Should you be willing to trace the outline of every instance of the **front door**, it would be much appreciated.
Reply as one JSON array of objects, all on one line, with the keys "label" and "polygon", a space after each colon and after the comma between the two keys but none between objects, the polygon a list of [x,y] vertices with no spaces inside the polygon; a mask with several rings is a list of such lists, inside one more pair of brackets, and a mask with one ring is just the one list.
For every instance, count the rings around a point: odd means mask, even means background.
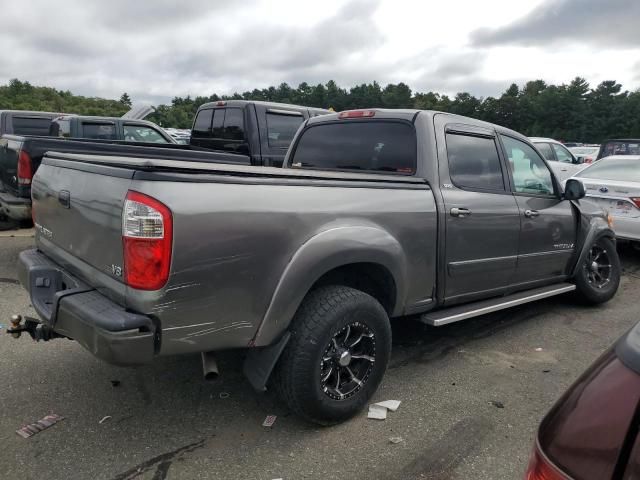
[{"label": "front door", "polygon": [[515,274],[520,226],[519,210],[514,197],[507,186],[506,166],[500,156],[494,130],[455,124],[448,125],[442,139],[446,153],[439,149],[439,157],[446,155],[439,163],[445,212],[446,239],[444,248],[446,269],[444,295],[446,303],[452,304],[499,294],[511,283]]},{"label": "front door", "polygon": [[531,146],[520,140],[501,134],[501,139],[509,162],[512,178],[513,192],[519,208],[521,217],[521,229],[519,242],[517,271],[515,282],[517,284],[548,280],[560,280],[565,276],[576,247],[577,221],[571,202],[562,200],[549,168],[545,162]]}]

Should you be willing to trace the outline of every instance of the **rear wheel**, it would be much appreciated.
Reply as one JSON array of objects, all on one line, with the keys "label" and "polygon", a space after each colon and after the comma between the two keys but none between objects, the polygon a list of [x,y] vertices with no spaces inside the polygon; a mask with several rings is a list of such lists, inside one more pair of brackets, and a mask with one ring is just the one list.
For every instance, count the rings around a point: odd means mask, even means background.
[{"label": "rear wheel", "polygon": [[385,372],[391,353],[391,331],[388,317],[383,307],[372,297],[363,292],[351,288],[339,286],[328,286],[312,291],[303,302],[291,325],[291,338],[274,372],[273,385],[281,398],[294,412],[313,422],[326,425],[339,422],[356,414],[369,400],[377,388]]},{"label": "rear wheel", "polygon": [[614,241],[607,237],[601,237],[591,246],[587,255],[576,275],[575,279],[578,295],[584,300],[589,303],[596,304],[603,303],[611,299],[615,294],[619,285],[621,273],[621,267]]}]

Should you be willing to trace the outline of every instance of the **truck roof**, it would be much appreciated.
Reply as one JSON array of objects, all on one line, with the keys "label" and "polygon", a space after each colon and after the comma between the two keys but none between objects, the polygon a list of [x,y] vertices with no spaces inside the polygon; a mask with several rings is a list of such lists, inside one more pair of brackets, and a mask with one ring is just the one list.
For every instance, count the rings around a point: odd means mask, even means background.
[{"label": "truck roof", "polygon": [[325,114],[332,113],[331,110],[313,107],[275,102],[262,101],[246,100],[221,100],[219,101],[209,102],[200,106],[198,110],[211,107],[223,106],[218,102],[225,102],[224,106],[242,106],[250,104],[259,105],[269,108],[269,107],[276,108],[302,109]]},{"label": "truck roof", "polygon": [[[372,108],[368,109],[355,109],[358,110],[375,111],[374,118],[398,119],[412,121],[418,114],[427,116],[432,120],[435,115],[445,115],[451,118],[452,123],[458,122],[462,124],[476,126],[491,129],[495,129],[500,133],[507,134],[516,138],[528,141],[527,137],[515,131],[499,125],[472,118],[441,111],[429,110],[405,109],[393,109]],[[313,117],[308,120],[308,125],[330,122],[340,119],[341,112],[333,112],[335,113]]]},{"label": "truck roof", "polygon": [[98,116],[83,115],[71,114],[61,114],[52,120],[64,119],[65,120],[73,118],[77,118],[82,120],[101,121],[124,121],[128,123],[135,122],[142,124],[155,125],[154,123],[149,121],[137,119],[131,119],[120,117]]},{"label": "truck roof", "polygon": [[14,114],[24,115],[39,116],[56,116],[65,115],[64,113],[54,112],[40,111],[18,110],[0,110],[0,115],[5,113]]}]

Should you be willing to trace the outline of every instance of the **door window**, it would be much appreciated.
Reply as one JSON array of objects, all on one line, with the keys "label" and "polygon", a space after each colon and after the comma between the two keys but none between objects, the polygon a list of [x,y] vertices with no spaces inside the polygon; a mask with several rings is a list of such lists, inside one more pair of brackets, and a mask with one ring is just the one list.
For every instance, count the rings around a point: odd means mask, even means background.
[{"label": "door window", "polygon": [[117,138],[116,128],[115,124],[99,123],[83,123],[83,138],[94,139],[112,140],[116,140]]},{"label": "door window", "polygon": [[266,113],[268,140],[269,147],[282,148],[288,148],[303,119],[302,115],[291,115],[272,113]]},{"label": "door window", "polygon": [[514,182],[514,188],[516,192],[537,195],[554,195],[554,188],[552,176],[546,164],[535,150],[530,146],[523,142],[507,136],[501,136],[509,162]]},{"label": "door window", "polygon": [[550,144],[548,143],[536,143],[535,145],[540,152],[547,161],[555,161],[555,158]]},{"label": "door window", "polygon": [[565,163],[573,163],[573,158],[569,151],[567,149],[560,145],[555,144],[551,144],[556,154],[558,161]]},{"label": "door window", "polygon": [[464,189],[479,190],[505,190],[503,175],[494,138],[479,137],[459,134],[447,133],[446,140],[449,169],[451,179],[454,185]]},{"label": "door window", "polygon": [[160,143],[169,143],[159,132],[152,128],[140,125],[128,125],[124,124],[124,135],[125,141],[137,142]]}]

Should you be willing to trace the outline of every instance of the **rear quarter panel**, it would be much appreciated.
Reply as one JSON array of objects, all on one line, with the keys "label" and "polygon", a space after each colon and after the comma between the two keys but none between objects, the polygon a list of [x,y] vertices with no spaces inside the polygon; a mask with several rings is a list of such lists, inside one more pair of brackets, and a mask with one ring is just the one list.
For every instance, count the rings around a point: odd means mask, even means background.
[{"label": "rear quarter panel", "polygon": [[[433,195],[425,184],[420,188],[382,188],[355,186],[345,187],[336,182],[314,187],[312,183],[232,183],[204,183],[134,180],[130,188],[152,196],[166,204],[173,212],[174,236],[171,274],[166,288],[156,292],[127,291],[127,303],[133,310],[153,315],[162,325],[162,355],[248,346],[254,338],[269,308],[277,286],[287,268],[304,245],[324,232],[339,230],[344,227],[370,229],[371,236],[353,237],[341,261],[350,264],[355,257],[348,252],[360,246],[363,251],[378,243],[378,232],[385,232],[401,246],[405,264],[399,269],[405,277],[400,282],[407,286],[401,294],[398,309],[432,296],[435,277],[436,214]],[[327,269],[334,267],[340,252],[333,251],[328,264],[308,264],[308,274],[291,294],[292,299],[303,296],[307,288]],[[283,326],[290,321],[289,314],[276,320]]]}]

